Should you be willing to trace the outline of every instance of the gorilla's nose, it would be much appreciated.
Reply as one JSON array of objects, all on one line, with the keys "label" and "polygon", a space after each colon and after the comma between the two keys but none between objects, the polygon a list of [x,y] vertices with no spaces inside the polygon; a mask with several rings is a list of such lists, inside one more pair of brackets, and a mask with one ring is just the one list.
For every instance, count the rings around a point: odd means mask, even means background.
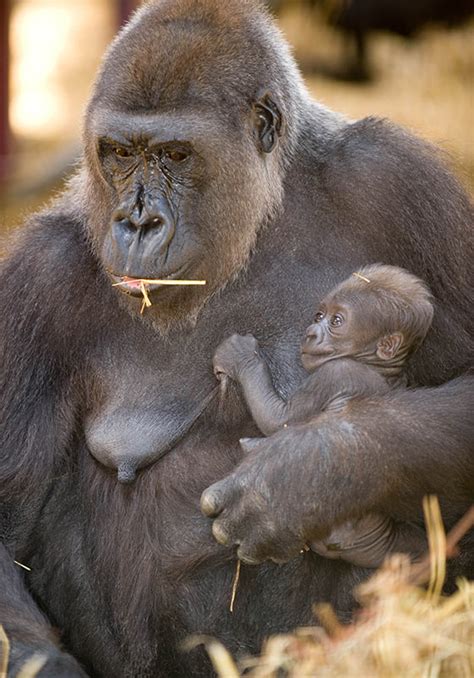
[{"label": "gorilla's nose", "polygon": [[306,331],[306,336],[305,338],[307,342],[311,341],[313,343],[321,343],[323,336],[320,326],[314,323],[308,327]]},{"label": "gorilla's nose", "polygon": [[139,214],[137,210],[134,210],[130,215],[128,219],[130,226],[138,230],[164,229],[169,230],[172,226],[170,214],[168,215],[161,211],[154,211],[150,212],[146,211],[141,211]]}]

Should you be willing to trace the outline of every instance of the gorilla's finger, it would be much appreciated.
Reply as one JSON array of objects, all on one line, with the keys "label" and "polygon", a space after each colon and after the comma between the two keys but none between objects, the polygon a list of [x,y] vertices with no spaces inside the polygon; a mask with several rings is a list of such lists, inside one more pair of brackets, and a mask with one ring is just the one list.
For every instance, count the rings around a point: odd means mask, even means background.
[{"label": "gorilla's finger", "polygon": [[218,521],[214,521],[212,528],[212,533],[216,541],[220,544],[225,546],[230,545],[230,536],[224,525]]},{"label": "gorilla's finger", "polygon": [[220,514],[235,493],[235,485],[232,479],[229,478],[215,483],[203,492],[200,502],[201,510],[207,517],[214,518],[220,515]]}]

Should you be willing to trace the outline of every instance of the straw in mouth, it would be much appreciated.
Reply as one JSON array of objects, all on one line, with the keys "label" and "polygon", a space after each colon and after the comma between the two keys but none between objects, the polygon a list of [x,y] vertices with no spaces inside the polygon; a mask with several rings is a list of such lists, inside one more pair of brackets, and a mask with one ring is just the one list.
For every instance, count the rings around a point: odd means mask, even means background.
[{"label": "straw in mouth", "polygon": [[152,303],[149,297],[148,291],[146,287],[148,285],[181,286],[202,286],[207,284],[207,281],[201,280],[195,280],[151,279],[125,278],[121,282],[115,283],[111,286],[115,287],[129,285],[132,283],[138,284],[143,297],[143,301],[140,312],[142,314],[144,313],[145,309],[151,307]]}]

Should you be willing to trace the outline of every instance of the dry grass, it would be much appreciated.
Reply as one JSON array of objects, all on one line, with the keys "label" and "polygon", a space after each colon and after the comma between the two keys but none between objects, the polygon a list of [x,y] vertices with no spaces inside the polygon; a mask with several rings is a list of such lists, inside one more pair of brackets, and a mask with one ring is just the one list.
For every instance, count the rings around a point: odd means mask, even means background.
[{"label": "dry grass", "polygon": [[[276,636],[267,640],[260,658],[244,660],[237,665],[223,647],[213,639],[195,639],[204,643],[220,678],[235,678],[244,674],[250,678],[401,678],[472,678],[474,671],[474,582],[459,580],[457,593],[449,597],[443,597],[440,593],[444,578],[446,555],[454,551],[457,539],[474,525],[474,506],[446,541],[438,504],[436,498],[428,498],[424,505],[430,542],[430,557],[417,566],[411,566],[407,558],[395,555],[368,581],[356,590],[362,608],[356,621],[351,626],[341,626],[329,605],[316,606],[315,614],[322,626],[301,629],[292,634]],[[421,589],[419,583],[429,577],[429,585]]]}]

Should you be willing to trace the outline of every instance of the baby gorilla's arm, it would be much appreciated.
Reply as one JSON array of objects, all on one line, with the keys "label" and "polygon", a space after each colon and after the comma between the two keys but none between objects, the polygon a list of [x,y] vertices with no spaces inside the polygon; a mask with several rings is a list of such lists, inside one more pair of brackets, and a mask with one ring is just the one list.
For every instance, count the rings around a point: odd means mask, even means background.
[{"label": "baby gorilla's arm", "polygon": [[427,551],[427,540],[423,529],[415,525],[401,522],[396,522],[390,518],[374,514],[369,514],[355,521],[347,522],[332,531],[326,539],[311,543],[311,549],[320,555],[332,559],[341,559],[362,567],[375,568],[379,567],[388,555],[395,553],[404,553],[409,555],[413,561],[418,559]]},{"label": "baby gorilla's arm", "polygon": [[277,394],[273,385],[269,368],[258,351],[258,341],[252,336],[233,335],[219,345],[214,356],[213,364],[215,373],[218,378],[225,374],[241,384],[246,402],[255,422],[264,435],[270,435],[282,428],[287,422],[289,415],[288,403]]}]

